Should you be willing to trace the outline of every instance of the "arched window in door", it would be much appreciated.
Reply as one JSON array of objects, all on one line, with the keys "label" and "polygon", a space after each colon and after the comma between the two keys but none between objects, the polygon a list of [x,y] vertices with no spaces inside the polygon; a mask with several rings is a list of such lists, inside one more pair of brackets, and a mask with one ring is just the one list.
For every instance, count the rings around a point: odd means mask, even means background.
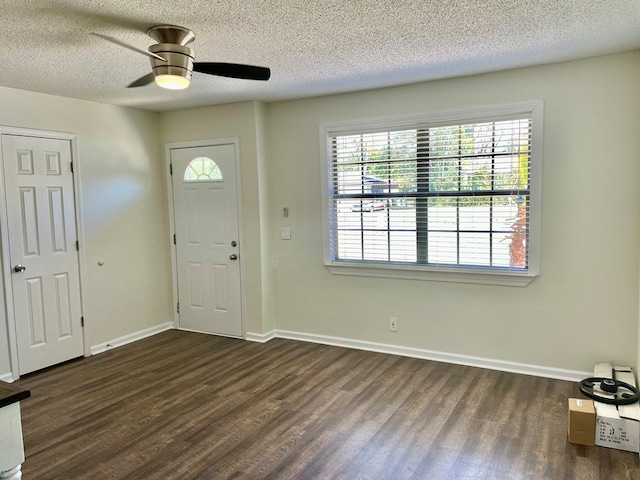
[{"label": "arched window in door", "polygon": [[222,173],[218,165],[211,159],[207,157],[197,157],[190,162],[185,171],[184,176],[184,181],[218,181],[223,179]]}]

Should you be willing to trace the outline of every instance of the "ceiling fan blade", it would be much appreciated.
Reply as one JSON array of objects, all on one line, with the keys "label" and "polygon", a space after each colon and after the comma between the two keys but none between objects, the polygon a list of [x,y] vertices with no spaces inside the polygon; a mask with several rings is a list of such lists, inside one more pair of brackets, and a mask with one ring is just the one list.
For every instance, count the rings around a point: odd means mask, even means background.
[{"label": "ceiling fan blade", "polygon": [[269,68],[249,65],[229,63],[209,62],[196,62],[193,67],[193,71],[213,75],[234,78],[253,80],[260,80],[267,81],[270,77],[271,73]]},{"label": "ceiling fan blade", "polygon": [[163,61],[167,60],[161,56],[139,48],[133,46],[123,42],[115,38],[105,35],[93,32],[90,33],[90,34],[98,37],[117,45],[138,53],[142,54],[151,58],[157,59]]},{"label": "ceiling fan blade", "polygon": [[146,75],[142,77],[141,77],[126,87],[128,88],[133,88],[147,85],[153,82],[154,82],[155,77],[153,73],[150,73]]}]

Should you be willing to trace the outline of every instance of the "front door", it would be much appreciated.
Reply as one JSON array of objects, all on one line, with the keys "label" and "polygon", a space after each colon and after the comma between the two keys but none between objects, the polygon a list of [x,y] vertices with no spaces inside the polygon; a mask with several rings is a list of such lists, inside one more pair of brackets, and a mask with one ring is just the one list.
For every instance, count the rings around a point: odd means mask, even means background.
[{"label": "front door", "polygon": [[17,348],[20,375],[84,355],[81,318],[80,288],[72,170],[71,142],[67,140],[11,135],[2,135],[1,139],[7,211],[10,265],[5,265],[11,272],[12,283],[11,287],[15,318]]},{"label": "front door", "polygon": [[174,203],[176,256],[179,310],[179,328],[189,330],[238,337],[242,336],[241,298],[236,163],[235,144],[223,144],[207,146],[171,149],[173,199]]}]

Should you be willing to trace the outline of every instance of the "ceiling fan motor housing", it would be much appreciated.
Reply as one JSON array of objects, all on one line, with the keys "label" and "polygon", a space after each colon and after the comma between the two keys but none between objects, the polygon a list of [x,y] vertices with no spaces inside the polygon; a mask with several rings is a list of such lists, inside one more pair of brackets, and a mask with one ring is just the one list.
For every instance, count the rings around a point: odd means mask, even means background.
[{"label": "ceiling fan motor housing", "polygon": [[147,34],[159,44],[165,43],[176,44],[184,47],[195,40],[195,36],[193,32],[187,28],[175,25],[157,25],[148,29]]},{"label": "ceiling fan motor housing", "polygon": [[194,57],[194,50],[188,47],[170,43],[162,43],[149,46],[149,52],[156,54],[165,59],[165,61],[151,57],[151,63],[154,75],[171,75],[180,76],[190,80],[192,76]]}]

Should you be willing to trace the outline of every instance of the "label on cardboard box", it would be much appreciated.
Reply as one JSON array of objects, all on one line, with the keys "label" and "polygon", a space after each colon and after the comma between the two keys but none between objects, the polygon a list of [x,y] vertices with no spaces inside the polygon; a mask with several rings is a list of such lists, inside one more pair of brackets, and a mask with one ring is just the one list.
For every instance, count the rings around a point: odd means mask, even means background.
[{"label": "label on cardboard box", "polygon": [[598,416],[596,419],[596,445],[608,447],[633,452],[638,452],[640,446],[639,442],[640,436],[640,423],[624,419],[614,419]]},{"label": "label on cardboard box", "polygon": [[[640,407],[638,403],[622,408],[594,401],[596,412],[596,422],[595,445],[639,453],[640,451]],[[630,367],[614,367],[606,362],[595,366],[594,376],[599,377],[613,378],[636,386],[633,373]],[[609,396],[605,392],[597,391],[598,395]]]}]

